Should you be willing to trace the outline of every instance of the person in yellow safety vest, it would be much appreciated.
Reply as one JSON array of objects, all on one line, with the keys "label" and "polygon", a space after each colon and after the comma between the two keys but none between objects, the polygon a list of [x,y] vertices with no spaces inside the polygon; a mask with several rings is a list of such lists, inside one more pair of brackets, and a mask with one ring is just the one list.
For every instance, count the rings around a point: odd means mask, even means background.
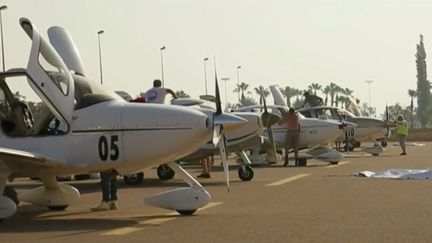
[{"label": "person in yellow safety vest", "polygon": [[399,143],[401,147],[403,152],[399,155],[407,155],[406,150],[406,144],[405,142],[408,135],[408,124],[406,120],[404,119],[403,115],[399,114],[397,118],[397,121],[395,121],[396,125],[395,128],[395,132],[399,140]]}]

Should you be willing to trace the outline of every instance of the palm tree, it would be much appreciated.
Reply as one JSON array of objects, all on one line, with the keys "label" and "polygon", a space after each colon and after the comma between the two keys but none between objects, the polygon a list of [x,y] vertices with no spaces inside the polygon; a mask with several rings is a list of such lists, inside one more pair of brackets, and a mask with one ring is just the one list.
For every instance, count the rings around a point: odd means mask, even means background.
[{"label": "palm tree", "polygon": [[[264,87],[260,85],[259,87],[255,87],[254,89],[255,91],[259,96],[259,104],[261,105],[263,104],[263,100],[267,98],[270,94],[269,90],[264,88]],[[262,89],[262,93],[261,91]]]},{"label": "palm tree", "polygon": [[413,101],[414,97],[415,97],[417,96],[417,92],[414,90],[408,90],[408,94],[411,98],[410,111],[410,128],[413,128],[413,113],[414,105]]},{"label": "palm tree", "polygon": [[254,98],[253,98],[249,96],[245,97],[243,95],[240,101],[240,104],[239,104],[241,107],[248,106],[256,105],[257,104]]},{"label": "palm tree", "polygon": [[344,97],[351,98],[352,96],[353,90],[349,89],[350,88],[346,88],[345,87],[344,92],[346,96]]},{"label": "palm tree", "polygon": [[313,83],[308,86],[308,90],[314,91],[313,92],[316,96],[316,92],[320,90],[321,90],[322,86],[320,84],[316,83]]},{"label": "palm tree", "polygon": [[176,96],[179,98],[190,98],[190,95],[186,94],[183,90],[179,90],[175,92]]},{"label": "palm tree", "polygon": [[290,86],[286,86],[285,89],[281,88],[280,89],[281,93],[286,97],[286,102],[288,107],[291,107],[291,101],[290,99],[295,96],[297,95],[297,89],[289,87]]},{"label": "palm tree", "polygon": [[330,92],[330,88],[331,87],[327,86],[321,91],[325,94],[325,104],[327,107],[328,103],[328,96]]},{"label": "palm tree", "polygon": [[337,95],[339,86],[338,85],[334,83],[330,83],[327,87],[329,87],[329,92],[331,100],[330,105],[333,106],[335,102],[335,96]]},{"label": "palm tree", "polygon": [[241,99],[244,99],[245,98],[244,93],[245,92],[246,92],[249,87],[249,84],[244,83],[246,82],[241,82],[243,83],[238,84],[236,88],[235,87],[234,92],[239,93],[241,92]]}]

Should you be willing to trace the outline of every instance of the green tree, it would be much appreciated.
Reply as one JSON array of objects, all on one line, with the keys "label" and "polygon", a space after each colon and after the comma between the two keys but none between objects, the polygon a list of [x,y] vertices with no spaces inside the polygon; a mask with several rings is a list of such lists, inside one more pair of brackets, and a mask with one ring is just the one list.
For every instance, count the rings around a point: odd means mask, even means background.
[{"label": "green tree", "polygon": [[324,103],[327,107],[328,103],[328,96],[330,92],[330,87],[327,85],[322,91],[325,95],[325,98]]},{"label": "green tree", "polygon": [[240,102],[240,107],[248,106],[252,106],[257,104],[256,100],[253,98],[249,96],[242,96]]},{"label": "green tree", "polygon": [[430,84],[427,79],[426,60],[426,53],[424,48],[423,39],[423,35],[420,35],[420,42],[417,46],[416,60],[417,76],[417,116],[422,127],[426,127],[428,122],[427,109],[430,103],[430,95],[431,97],[430,88]]},{"label": "green tree", "polygon": [[[259,87],[255,87],[254,89],[256,93],[257,95],[258,93],[259,99],[259,104],[261,105],[263,104],[263,100],[267,98],[270,94],[269,90],[260,85]],[[261,94],[261,90],[263,91]]]},{"label": "green tree", "polygon": [[320,91],[322,87],[320,84],[316,83],[313,83],[308,86],[308,90],[314,91],[313,92],[316,96],[317,91]]},{"label": "green tree", "polygon": [[238,84],[236,88],[235,87],[234,92],[239,93],[241,93],[241,98],[239,102],[241,103],[241,100],[245,98],[245,97],[244,93],[248,90],[249,86],[250,85],[244,82],[243,82],[239,84]]},{"label": "green tree", "polygon": [[334,106],[335,102],[335,98],[340,89],[340,88],[337,84],[333,83],[331,83],[327,86],[329,87],[329,92],[331,103],[330,101],[330,106]]},{"label": "green tree", "polygon": [[408,90],[408,95],[409,95],[411,99],[410,108],[410,128],[413,128],[413,115],[414,105],[413,100],[414,102],[414,97],[418,96],[417,95],[417,92],[414,90]]},{"label": "green tree", "polygon": [[190,95],[186,94],[183,90],[179,90],[175,92],[176,96],[179,98],[190,98]]},{"label": "green tree", "polygon": [[292,107],[291,104],[291,98],[297,95],[298,91],[297,89],[287,86],[283,89],[284,88],[280,88],[281,93],[285,96],[287,105],[288,107]]}]

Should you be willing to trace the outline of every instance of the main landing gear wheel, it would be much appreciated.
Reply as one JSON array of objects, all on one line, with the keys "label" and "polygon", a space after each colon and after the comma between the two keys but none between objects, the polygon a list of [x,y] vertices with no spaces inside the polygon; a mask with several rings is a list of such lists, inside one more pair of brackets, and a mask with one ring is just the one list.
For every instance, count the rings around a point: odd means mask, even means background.
[{"label": "main landing gear wheel", "polygon": [[130,185],[139,185],[143,183],[144,175],[143,171],[138,173],[126,175],[123,176],[123,181],[124,179],[125,184]]},{"label": "main landing gear wheel", "polygon": [[238,174],[239,178],[243,181],[249,181],[254,177],[254,173],[253,169],[249,166],[245,166],[245,169],[244,169],[241,167],[238,168]]},{"label": "main landing gear wheel", "polygon": [[164,164],[160,165],[159,165],[157,169],[157,173],[158,177],[162,180],[169,180],[173,178],[175,174],[174,170],[173,170],[168,166]]},{"label": "main landing gear wheel", "polygon": [[337,162],[329,162],[331,166],[332,165],[338,165],[339,164],[338,160]]},{"label": "main landing gear wheel", "polygon": [[18,199],[17,194],[14,188],[10,186],[5,186],[4,190],[3,195],[9,198],[18,206],[18,205],[20,201]]},{"label": "main landing gear wheel", "polygon": [[382,141],[381,143],[382,147],[386,147],[388,145],[387,141]]},{"label": "main landing gear wheel", "polygon": [[70,205],[62,205],[58,206],[47,206],[47,208],[53,211],[63,211]]},{"label": "main landing gear wheel", "polygon": [[197,210],[196,209],[194,210],[176,210],[180,215],[185,216],[190,216],[194,214]]}]

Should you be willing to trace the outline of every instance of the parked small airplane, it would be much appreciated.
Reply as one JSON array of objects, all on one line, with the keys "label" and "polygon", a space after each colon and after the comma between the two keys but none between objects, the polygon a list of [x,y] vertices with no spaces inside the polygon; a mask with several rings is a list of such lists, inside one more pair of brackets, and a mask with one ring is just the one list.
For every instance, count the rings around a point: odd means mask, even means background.
[{"label": "parked small airplane", "polygon": [[[359,147],[361,141],[371,141],[382,140],[382,146],[387,146],[387,139],[390,134],[389,126],[392,126],[391,122],[375,118],[363,117],[357,117],[350,112],[336,107],[319,106],[317,107],[309,107],[296,110],[308,118],[316,118],[326,120],[332,120],[355,124],[357,126],[351,126],[346,128],[344,133],[343,133],[334,141],[339,142],[343,142],[348,144],[349,148]],[[272,85],[270,89],[274,99],[275,104],[286,105],[285,101],[277,85]],[[370,148],[366,148],[364,151],[368,152],[374,155],[377,155],[383,151],[380,146],[375,146]]]},{"label": "parked small airplane", "polygon": [[[342,123],[330,120],[323,120],[310,118],[306,118],[299,113],[300,134],[299,148],[303,149],[310,148],[321,145],[325,145],[333,141],[340,136],[343,131],[343,125]],[[285,143],[287,130],[286,125],[277,123],[272,126],[272,130],[274,134],[274,142],[278,148],[285,148]],[[325,153],[332,152],[332,155],[328,154],[328,157],[324,156],[320,157],[323,159],[328,158],[327,162],[336,163],[343,158],[341,154],[335,157],[333,150],[328,149],[327,151],[320,150],[323,152],[314,156],[322,155]],[[268,105],[269,113],[281,115],[282,116],[288,112],[288,108],[286,107],[274,105]],[[246,107],[237,108],[236,111],[254,111],[259,112],[263,108],[260,106],[250,106]],[[266,162],[259,159],[256,154],[251,156],[252,164],[261,164]],[[271,156],[266,158],[271,160],[271,162],[275,162],[275,156]],[[266,153],[272,154],[271,150]],[[262,136],[266,136],[265,132]],[[349,126],[353,126],[351,123]]]},{"label": "parked small airplane", "polygon": [[[10,198],[17,194],[11,189],[5,190],[7,180],[19,177],[39,177],[44,185],[18,195],[20,200],[47,207],[54,210],[62,210],[79,199],[80,195],[77,189],[69,185],[58,183],[55,178],[56,175],[82,174],[114,169],[122,174],[153,166],[160,163],[166,163],[187,181],[190,187],[175,189],[145,199],[148,204],[169,209],[176,210],[181,214],[192,214],[210,201],[210,195],[200,184],[176,163],[169,163],[195,151],[212,138],[214,144],[218,144],[224,155],[226,150],[224,133],[240,126],[245,122],[242,118],[222,113],[220,106],[220,98],[217,98],[218,108],[211,119],[204,113],[184,107],[151,104],[141,105],[125,102],[116,95],[105,91],[98,83],[83,77],[82,67],[68,68],[60,56],[49,42],[45,41],[30,20],[21,17],[20,24],[32,41],[29,61],[26,69],[12,69],[0,74],[0,194],[6,196],[0,196],[0,220],[11,216],[17,211],[17,205]],[[30,103],[21,100],[13,88],[19,88],[26,84],[33,95]],[[61,29],[58,34],[63,37],[68,37],[67,31]],[[227,163],[224,159],[226,179],[228,184]],[[216,80],[216,98],[220,96]],[[67,50],[76,48],[64,43]]]},{"label": "parked small airplane", "polygon": [[[243,160],[239,160],[240,164],[238,171],[239,178],[244,181],[250,181],[254,175],[254,171],[250,165],[251,163],[245,151],[246,150],[251,148],[257,146],[257,139],[261,134],[265,128],[264,124],[269,124],[269,122],[274,122],[280,119],[278,117],[272,121],[269,121],[270,118],[254,112],[232,112],[231,114],[245,119],[247,122],[238,128],[226,133],[227,143],[227,152],[236,152]],[[175,105],[184,106],[199,110],[211,118],[216,110],[215,103],[203,99],[181,98],[172,100],[170,104]],[[180,161],[187,161],[199,159],[206,155],[219,153],[218,149],[209,141],[196,151],[179,160]],[[157,174],[160,179],[165,180],[173,179],[175,172],[164,164],[157,167]],[[142,183],[145,174],[141,172],[128,175],[124,175],[124,179],[127,184],[138,184]]]}]

